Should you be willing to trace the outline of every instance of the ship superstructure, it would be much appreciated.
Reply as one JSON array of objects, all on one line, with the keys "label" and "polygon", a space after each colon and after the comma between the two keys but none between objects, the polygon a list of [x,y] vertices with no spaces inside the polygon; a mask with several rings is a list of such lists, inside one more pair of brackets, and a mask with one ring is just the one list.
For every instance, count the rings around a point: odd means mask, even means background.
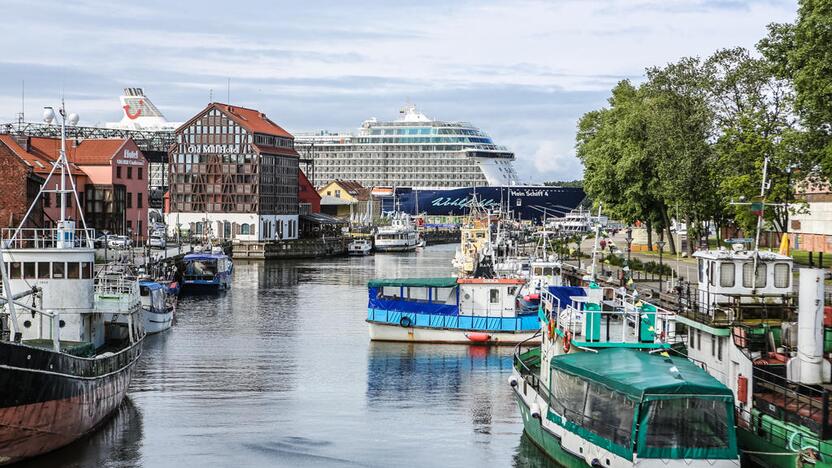
[{"label": "ship superstructure", "polygon": [[354,180],[366,187],[380,186],[430,188],[456,188],[490,186],[510,186],[519,184],[517,174],[512,164],[515,158],[514,153],[496,143],[484,132],[468,123],[433,120],[417,110],[415,106],[407,105],[400,110],[400,118],[392,121],[380,121],[374,118],[364,121],[357,134],[320,132],[295,134],[295,147],[302,156],[314,160],[313,185],[320,186],[336,178]]}]

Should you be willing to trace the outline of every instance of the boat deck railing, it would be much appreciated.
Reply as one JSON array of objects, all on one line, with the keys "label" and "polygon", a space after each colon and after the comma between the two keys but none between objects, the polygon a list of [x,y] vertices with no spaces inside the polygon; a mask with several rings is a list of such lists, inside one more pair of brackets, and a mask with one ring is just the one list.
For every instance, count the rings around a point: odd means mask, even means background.
[{"label": "boat deck railing", "polygon": [[785,366],[778,366],[779,373],[772,372],[756,365],[753,370],[753,406],[761,412],[785,421],[804,426],[825,440],[832,438],[832,426],[830,426],[830,392],[826,387],[807,385],[788,380],[785,376]]},{"label": "boat deck railing", "polygon": [[[71,230],[60,230],[56,228],[29,228],[27,227],[18,229],[14,228],[5,228],[0,231],[0,236],[3,248],[10,249],[49,249],[60,248],[66,248],[70,246],[74,248],[93,248],[93,229],[85,229],[77,227]],[[60,237],[61,235],[65,236],[62,243]]]}]

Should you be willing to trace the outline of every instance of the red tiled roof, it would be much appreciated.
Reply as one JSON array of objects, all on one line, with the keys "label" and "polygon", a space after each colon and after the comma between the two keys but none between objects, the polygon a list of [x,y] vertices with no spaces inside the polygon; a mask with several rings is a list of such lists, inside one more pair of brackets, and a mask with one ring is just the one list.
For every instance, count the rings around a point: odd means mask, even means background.
[{"label": "red tiled roof", "polygon": [[[67,157],[70,162],[80,165],[109,165],[113,157],[124,145],[129,140],[125,139],[91,139],[78,141],[67,139]],[[60,150],[60,140],[55,138],[32,137],[30,140],[31,152],[53,160],[58,158]]]},{"label": "red tiled roof", "polygon": [[252,144],[253,148],[254,146],[258,152],[262,154],[273,154],[299,157],[299,154],[293,148],[279,147],[272,147]]},{"label": "red tiled roof", "polygon": [[[35,138],[30,139],[30,151],[27,152],[22,146],[21,147],[12,135],[2,134],[0,139],[10,150],[22,160],[32,167],[35,173],[48,175],[52,169],[52,161],[57,160],[57,153],[56,151],[54,159],[33,147],[31,143]],[[78,176],[86,174],[76,165],[71,160],[69,165],[71,174]],[[45,138],[38,138],[41,140],[49,140]],[[58,139],[58,149],[60,145],[60,141]]]},{"label": "red tiled roof", "polygon": [[226,114],[240,125],[251,132],[277,136],[294,139],[291,134],[269,119],[260,111],[252,109],[220,103],[212,103],[211,106],[215,106]]}]

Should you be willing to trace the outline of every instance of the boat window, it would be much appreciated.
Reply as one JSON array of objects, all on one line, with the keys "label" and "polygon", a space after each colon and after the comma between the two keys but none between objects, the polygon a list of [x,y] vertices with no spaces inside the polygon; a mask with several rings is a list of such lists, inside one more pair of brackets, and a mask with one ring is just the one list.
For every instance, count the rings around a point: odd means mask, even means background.
[{"label": "boat window", "polygon": [[38,262],[37,267],[38,272],[37,273],[39,279],[50,279],[50,262]]},{"label": "boat window", "polygon": [[[753,262],[748,262],[743,264],[743,287],[750,288],[752,287],[752,279],[754,266]],[[756,284],[754,287],[758,288],[765,287],[766,283],[766,279],[767,265],[764,263],[758,263],[757,267]]]},{"label": "boat window", "polygon": [[680,398],[676,399],[651,401],[645,404],[646,410],[642,420],[646,422],[645,447],[649,449],[692,448],[704,449],[727,448],[729,440],[726,402],[718,400],[707,400],[699,398]]},{"label": "boat window", "polygon": [[552,390],[552,397],[554,401],[550,402],[554,410],[569,420],[579,424],[583,418],[582,413],[576,410],[584,407],[587,384],[584,380],[566,373],[555,370],[552,373],[552,381],[550,386]]},{"label": "boat window", "polygon": [[93,264],[90,262],[82,262],[81,264],[81,268],[82,278],[84,279],[88,279],[92,278],[93,268]]},{"label": "boat window", "polygon": [[736,269],[734,263],[728,262],[723,262],[719,264],[720,266],[720,287],[734,287],[735,283],[735,273]]},{"label": "boat window", "polygon": [[777,288],[786,288],[789,286],[790,272],[789,264],[780,262],[774,265],[774,286]]},{"label": "boat window", "polygon": [[699,269],[699,282],[701,283],[705,283],[705,263],[701,258],[698,262],[699,266],[698,271]]},{"label": "boat window", "polygon": [[390,287],[386,286],[382,288],[383,292],[383,296],[388,297],[394,298],[398,298],[398,297],[400,293],[400,288],[398,287]]},{"label": "boat window", "polygon": [[21,262],[10,262],[8,267],[8,271],[10,279],[21,279],[21,271],[22,267]]},{"label": "boat window", "polygon": [[65,271],[65,264],[62,262],[53,262],[52,267],[52,277],[56,279],[63,279]]},{"label": "boat window", "polygon": [[499,303],[499,289],[490,289],[490,302],[491,304],[495,304]]},{"label": "boat window", "polygon": [[513,286],[508,288],[508,293],[511,297],[512,296],[516,295],[517,289],[518,288]]},{"label": "boat window", "polygon": [[23,277],[26,279],[36,279],[36,266],[35,262],[23,262]]},{"label": "boat window", "polygon": [[589,383],[584,413],[583,427],[598,435],[625,447],[629,447],[634,415],[634,403],[622,394],[608,389],[600,385]]},{"label": "boat window", "polygon": [[428,288],[422,287],[408,287],[407,290],[408,299],[415,300],[421,300],[428,301]]},{"label": "boat window", "polygon": [[708,262],[708,273],[709,281],[712,286],[716,286],[716,278],[715,276],[716,262]]},{"label": "boat window", "polygon": [[553,268],[549,267],[545,267],[543,271],[544,276],[552,276],[553,274]]},{"label": "boat window", "polygon": [[541,276],[542,274],[542,268],[538,267],[535,267],[534,270],[534,275],[537,276]]},{"label": "boat window", "polygon": [[80,279],[80,268],[78,262],[67,262],[67,279]]},{"label": "boat window", "polygon": [[150,291],[148,287],[146,286],[141,286],[140,289],[140,294],[142,297],[146,297],[150,295]]}]

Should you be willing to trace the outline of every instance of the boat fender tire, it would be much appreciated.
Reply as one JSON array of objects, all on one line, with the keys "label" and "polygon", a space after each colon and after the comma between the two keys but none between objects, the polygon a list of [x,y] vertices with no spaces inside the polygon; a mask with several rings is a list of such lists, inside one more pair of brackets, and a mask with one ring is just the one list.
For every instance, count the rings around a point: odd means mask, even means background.
[{"label": "boat fender tire", "polygon": [[516,376],[511,375],[508,380],[511,387],[517,387],[518,383]]},{"label": "boat fender tire", "polygon": [[533,403],[530,408],[530,411],[532,418],[537,419],[539,420],[541,417],[539,404],[538,406],[536,403]]},{"label": "boat fender tire", "polygon": [[403,317],[402,317],[400,321],[400,325],[405,328],[408,328],[412,326],[412,321],[409,317],[405,316]]}]

